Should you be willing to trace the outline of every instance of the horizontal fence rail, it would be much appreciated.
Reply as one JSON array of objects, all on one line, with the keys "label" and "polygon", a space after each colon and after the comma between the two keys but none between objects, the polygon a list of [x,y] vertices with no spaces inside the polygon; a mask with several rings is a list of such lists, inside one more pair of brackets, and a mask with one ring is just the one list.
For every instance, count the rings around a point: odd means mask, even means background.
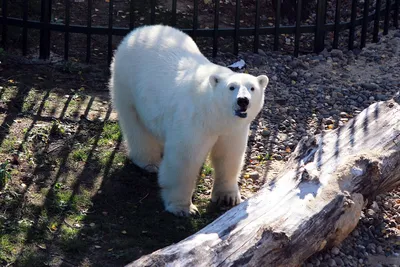
[{"label": "horizontal fence rail", "polygon": [[[349,21],[341,21],[340,9],[345,0],[335,0],[335,11],[334,22],[326,23],[327,0],[318,0],[315,9],[317,22],[313,25],[301,25],[302,5],[306,0],[297,0],[295,6],[294,25],[282,25],[281,12],[283,8],[281,0],[273,0],[275,7],[274,26],[261,26],[260,17],[263,13],[260,7],[260,0],[255,0],[254,21],[254,27],[241,27],[241,0],[235,0],[231,1],[235,6],[233,28],[220,28],[220,22],[221,6],[219,1],[213,1],[214,19],[212,28],[199,28],[199,0],[193,0],[192,28],[182,27],[180,29],[191,36],[196,41],[198,37],[212,38],[212,56],[216,57],[219,47],[219,38],[229,37],[233,38],[233,52],[236,56],[240,50],[239,43],[241,37],[253,37],[253,52],[258,53],[261,41],[260,36],[267,35],[274,36],[272,44],[273,50],[280,50],[280,39],[281,35],[294,34],[294,55],[298,57],[300,49],[300,39],[302,34],[312,34],[314,38],[314,52],[321,52],[326,46],[326,35],[332,32],[333,36],[332,48],[338,48],[340,33],[348,30],[348,48],[353,50],[356,37],[356,28],[361,26],[360,49],[366,45],[369,24],[373,21],[372,30],[372,41],[377,42],[382,19],[383,21],[383,34],[387,35],[391,18],[394,27],[398,28],[400,0],[376,0],[375,11],[370,14],[370,0],[364,0],[361,17],[356,16],[358,0],[351,0],[351,13]],[[59,32],[64,33],[64,59],[68,60],[69,56],[71,35],[77,33],[86,35],[86,62],[90,62],[92,52],[92,35],[107,35],[107,63],[111,62],[113,51],[113,36],[124,36],[137,26],[135,22],[135,0],[131,0],[129,6],[129,27],[114,27],[114,0],[108,0],[108,26],[98,26],[92,25],[93,0],[87,0],[87,25],[77,25],[71,24],[70,15],[72,11],[71,0],[64,0],[64,11],[65,15],[64,24],[51,22],[52,0],[40,0],[40,20],[28,20],[28,1],[22,1],[22,17],[18,18],[9,16],[9,0],[2,0],[2,9],[0,18],[1,40],[0,44],[3,49],[7,49],[7,40],[10,34],[9,27],[17,27],[22,28],[22,54],[26,56],[28,48],[27,39],[29,29],[40,30],[39,59],[49,59],[51,47],[50,42],[52,32]],[[171,0],[172,11],[169,25],[173,26],[177,25],[177,8],[179,1]],[[150,0],[149,16],[151,24],[155,24],[157,15],[156,0]]]}]

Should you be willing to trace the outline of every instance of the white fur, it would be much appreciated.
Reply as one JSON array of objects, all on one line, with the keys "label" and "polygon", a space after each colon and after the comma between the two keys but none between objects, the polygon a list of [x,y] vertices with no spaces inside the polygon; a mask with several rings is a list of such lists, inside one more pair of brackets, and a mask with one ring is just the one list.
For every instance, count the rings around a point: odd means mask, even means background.
[{"label": "white fur", "polygon": [[[240,202],[240,195],[237,182],[242,166],[248,138],[249,125],[262,108],[264,101],[264,91],[268,83],[268,77],[264,75],[256,76],[236,73],[227,68],[212,63],[202,55],[194,41],[186,34],[169,26],[156,25],[137,28],[125,37],[116,51],[111,67],[110,90],[113,104],[118,113],[120,125],[129,150],[129,158],[142,169],[151,166],[158,168],[158,181],[161,188],[161,194],[166,210],[177,215],[188,215],[197,212],[197,208],[193,205],[191,200],[198,173],[209,152],[215,169],[215,180],[212,193],[212,202],[225,200],[234,206]],[[247,111],[247,118],[239,118],[234,112],[238,95],[250,98],[250,105]],[[234,90],[230,91],[230,86],[235,86]]]}]

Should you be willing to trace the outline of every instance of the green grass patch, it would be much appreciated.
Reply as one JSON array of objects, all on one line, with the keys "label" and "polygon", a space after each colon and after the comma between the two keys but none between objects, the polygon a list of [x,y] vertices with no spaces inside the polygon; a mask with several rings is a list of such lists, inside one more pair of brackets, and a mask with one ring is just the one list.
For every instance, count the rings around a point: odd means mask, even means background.
[{"label": "green grass patch", "polygon": [[11,179],[12,175],[11,171],[8,168],[8,162],[5,162],[0,164],[0,190],[4,188],[9,180]]},{"label": "green grass patch", "polygon": [[79,237],[80,229],[76,228],[72,228],[68,226],[64,225],[61,226],[61,227],[59,243],[60,243],[62,249],[66,252],[78,252],[85,249],[87,245],[86,243],[81,240],[79,240]]},{"label": "green grass patch", "polygon": [[59,135],[61,136],[65,134],[66,130],[64,126],[60,123],[61,122],[57,120],[53,122],[51,127],[50,134],[53,135]]},{"label": "green grass patch", "polygon": [[116,122],[106,122],[103,128],[98,144],[101,145],[107,145],[112,144],[120,139],[121,135],[119,124]]},{"label": "green grass patch", "polygon": [[30,229],[32,225],[31,221],[24,219],[14,223],[7,226],[2,226],[0,233],[0,264],[2,261],[6,262],[10,262],[15,261],[16,257],[19,253],[20,249],[24,246],[24,242],[26,241],[27,234]]},{"label": "green grass patch", "polygon": [[44,92],[40,92],[32,88],[28,93],[28,94],[24,100],[21,111],[24,112],[31,112],[33,113],[39,111],[37,110],[38,108],[40,103],[39,99],[44,96]]},{"label": "green grass patch", "polygon": [[57,182],[53,188],[54,196],[51,203],[52,211],[56,213],[56,214],[67,211],[69,212],[76,213],[77,216],[81,211],[89,208],[92,204],[91,196],[90,191],[84,189],[78,190],[81,192],[74,194],[72,190],[67,188],[63,185]]},{"label": "green grass patch", "polygon": [[36,248],[35,245],[27,245],[29,246],[24,246],[24,249],[22,250],[20,255],[18,255],[18,259],[16,259],[15,266],[47,266],[46,262],[47,258],[45,252],[41,251],[39,247],[45,247],[42,245],[38,245]]},{"label": "green grass patch", "polygon": [[211,165],[210,165],[206,163],[205,165],[204,163],[202,170],[202,174],[204,174],[206,176],[210,176],[214,171],[214,170]]},{"label": "green grass patch", "polygon": [[17,252],[14,242],[12,240],[13,237],[9,235],[4,235],[0,236],[0,260],[7,262],[10,262],[13,258],[13,257]]},{"label": "green grass patch", "polygon": [[92,206],[92,203],[90,191],[82,189],[81,189],[79,194],[74,195],[72,199],[72,209],[77,212],[87,209]]},{"label": "green grass patch", "polygon": [[0,149],[0,153],[3,153],[8,154],[14,152],[17,148],[17,138],[14,136],[8,136],[8,137],[4,139],[3,143],[1,145]]},{"label": "green grass patch", "polygon": [[86,214],[82,213],[77,214],[75,213],[70,215],[69,215],[67,219],[71,221],[76,222],[76,223],[84,221],[86,218]]},{"label": "green grass patch", "polygon": [[14,80],[10,79],[9,81],[8,79],[9,86],[7,86],[7,85],[3,87],[3,92],[1,98],[2,101],[4,102],[8,102],[16,96],[18,90],[17,86],[16,86],[10,84],[14,84],[16,82]]},{"label": "green grass patch", "polygon": [[88,158],[88,156],[90,152],[90,147],[85,147],[81,145],[79,147],[73,150],[71,154],[72,160],[76,161],[81,162],[81,161],[86,162]]},{"label": "green grass patch", "polygon": [[[105,151],[101,153],[99,157],[101,163],[103,167],[109,164],[110,160],[112,160],[112,165],[114,168],[115,169],[117,167],[122,167],[127,159],[125,154],[121,152],[116,152],[113,156],[113,151]],[[113,158],[110,157],[114,156],[113,157]]]},{"label": "green grass patch", "polygon": [[55,195],[55,197],[53,203],[53,207],[57,209],[55,210],[62,211],[66,209],[67,209],[72,197],[72,191],[66,190],[62,190],[64,191],[57,192]]},{"label": "green grass patch", "polygon": [[258,160],[260,164],[264,163],[264,162],[272,159],[272,155],[271,155],[268,153],[264,154],[266,155],[259,154],[257,157],[257,161]]}]

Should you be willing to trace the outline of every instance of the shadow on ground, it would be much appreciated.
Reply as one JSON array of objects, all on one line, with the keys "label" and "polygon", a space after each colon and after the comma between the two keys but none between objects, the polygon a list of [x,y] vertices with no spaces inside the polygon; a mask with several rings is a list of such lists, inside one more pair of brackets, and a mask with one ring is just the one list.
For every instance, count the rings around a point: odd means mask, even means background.
[{"label": "shadow on ground", "polygon": [[[0,190],[0,266],[90,266],[100,264],[104,266],[121,266],[155,250],[180,241],[201,229],[225,211],[210,207],[211,166],[204,166],[193,200],[201,212],[201,216],[190,218],[178,218],[164,211],[155,176],[141,170],[128,160],[116,118],[107,100],[107,92],[91,90],[96,85],[81,73],[63,73],[50,66],[43,69],[26,66],[18,68],[13,67],[0,75],[0,163],[8,162],[5,171],[12,175],[6,186]],[[64,83],[70,77],[77,78]],[[98,87],[104,89],[105,83]]]}]

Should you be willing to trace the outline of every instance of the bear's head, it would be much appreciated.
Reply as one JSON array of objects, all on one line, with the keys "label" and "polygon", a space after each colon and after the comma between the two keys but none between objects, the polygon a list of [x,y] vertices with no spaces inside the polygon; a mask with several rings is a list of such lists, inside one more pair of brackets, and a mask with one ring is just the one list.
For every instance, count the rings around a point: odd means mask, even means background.
[{"label": "bear's head", "polygon": [[210,75],[209,80],[211,86],[216,94],[221,95],[217,98],[221,101],[219,104],[224,107],[226,107],[225,111],[229,113],[232,116],[239,119],[248,119],[253,120],[262,109],[264,102],[264,96],[265,90],[269,82],[269,78],[265,75],[254,76],[246,73],[233,73],[216,74]]}]

